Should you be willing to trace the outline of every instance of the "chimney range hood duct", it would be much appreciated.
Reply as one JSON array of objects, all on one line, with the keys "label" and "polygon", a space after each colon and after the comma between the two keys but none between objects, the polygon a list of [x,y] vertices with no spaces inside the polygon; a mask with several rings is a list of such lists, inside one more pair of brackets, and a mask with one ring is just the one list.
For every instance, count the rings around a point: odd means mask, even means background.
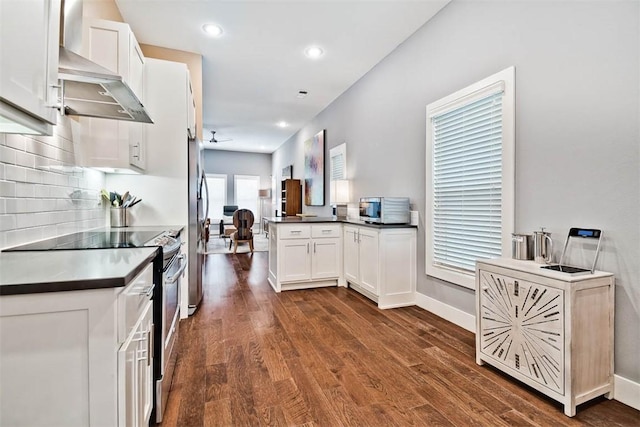
[{"label": "chimney range hood duct", "polygon": [[[59,61],[58,76],[61,81],[61,95],[63,114],[148,123],[153,123],[141,102],[120,76],[105,68],[77,54],[61,44],[59,52]],[[64,39],[64,44],[73,44],[73,37],[78,33],[78,23],[81,24],[82,14],[82,1],[67,0],[62,2],[62,16],[61,35]]]}]

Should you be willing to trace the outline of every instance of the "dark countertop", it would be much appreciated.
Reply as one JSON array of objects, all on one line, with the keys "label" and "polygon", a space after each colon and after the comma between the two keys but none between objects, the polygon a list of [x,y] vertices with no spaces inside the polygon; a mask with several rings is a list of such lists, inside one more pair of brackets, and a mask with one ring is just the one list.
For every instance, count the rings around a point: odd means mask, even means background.
[{"label": "dark countertop", "polygon": [[42,251],[20,252],[0,252],[0,296],[10,295],[122,287],[126,285],[154,259],[160,248],[155,247],[142,247],[140,248]]},{"label": "dark countertop", "polygon": [[184,225],[156,225],[154,226],[138,226],[116,227],[106,227],[97,229],[97,230],[110,231],[128,231],[132,232],[141,231],[151,231],[160,230],[180,232],[180,233],[184,231],[185,227]]},{"label": "dark countertop", "polygon": [[300,217],[288,216],[286,217],[268,217],[264,219],[273,224],[292,224],[309,223],[307,224],[316,223],[342,223],[363,226],[380,229],[395,228],[417,228],[417,226],[409,224],[372,224],[362,221],[354,219],[338,220],[332,217]]}]

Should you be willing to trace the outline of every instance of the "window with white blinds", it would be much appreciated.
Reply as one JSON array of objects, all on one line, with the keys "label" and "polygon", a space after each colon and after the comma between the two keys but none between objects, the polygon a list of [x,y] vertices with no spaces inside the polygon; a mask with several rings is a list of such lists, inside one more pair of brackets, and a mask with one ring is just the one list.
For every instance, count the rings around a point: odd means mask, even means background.
[{"label": "window with white blinds", "polygon": [[428,106],[427,111],[428,176],[427,181],[428,202],[427,253],[427,274],[470,287],[474,287],[475,263],[477,259],[503,256],[512,231],[513,221],[513,101],[513,85],[505,82],[505,74],[496,79],[494,76]]},{"label": "window with white blinds", "polygon": [[346,162],[346,143],[343,143],[331,149],[330,150],[330,180],[332,181],[336,180],[347,179]]}]

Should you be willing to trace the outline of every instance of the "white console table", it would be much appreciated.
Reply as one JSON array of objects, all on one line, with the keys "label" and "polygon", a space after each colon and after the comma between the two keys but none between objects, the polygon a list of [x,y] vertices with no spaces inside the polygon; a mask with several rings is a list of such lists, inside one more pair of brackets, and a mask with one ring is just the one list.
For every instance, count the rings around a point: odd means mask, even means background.
[{"label": "white console table", "polygon": [[508,259],[478,260],[476,267],[476,362],[480,365],[488,363],[548,396],[564,404],[566,416],[575,416],[577,405],[601,395],[612,398],[613,387],[614,295],[614,276],[610,273],[596,271],[592,274],[575,275],[542,269],[538,263]]}]

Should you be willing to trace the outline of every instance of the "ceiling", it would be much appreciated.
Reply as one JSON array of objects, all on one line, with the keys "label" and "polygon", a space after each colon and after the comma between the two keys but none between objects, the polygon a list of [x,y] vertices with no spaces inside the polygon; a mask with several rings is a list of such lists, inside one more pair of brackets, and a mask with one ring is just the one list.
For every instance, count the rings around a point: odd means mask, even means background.
[{"label": "ceiling", "polygon": [[[286,1],[266,0],[254,1],[116,0],[123,18],[131,27],[140,43],[199,53],[203,55],[203,136],[206,148],[226,150],[271,153],[313,118],[440,10],[450,0],[354,0]],[[223,29],[222,36],[214,38],[203,32],[202,25],[213,22]],[[313,45],[321,47],[325,53],[314,61],[304,56],[304,49]],[[210,143],[212,129],[216,131],[217,143]],[[297,97],[299,91],[308,91],[307,97],[301,99]],[[289,124],[283,128],[277,125],[281,120]]]}]

